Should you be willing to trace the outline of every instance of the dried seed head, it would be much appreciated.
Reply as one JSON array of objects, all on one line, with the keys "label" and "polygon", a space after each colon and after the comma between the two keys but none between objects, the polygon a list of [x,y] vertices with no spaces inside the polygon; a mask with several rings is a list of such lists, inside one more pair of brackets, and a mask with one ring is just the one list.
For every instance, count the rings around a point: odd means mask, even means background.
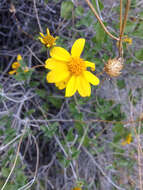
[{"label": "dried seed head", "polygon": [[121,73],[122,68],[123,70],[123,59],[121,58],[115,58],[113,59],[109,59],[105,66],[104,67],[104,71],[111,77],[116,77],[120,75]]}]

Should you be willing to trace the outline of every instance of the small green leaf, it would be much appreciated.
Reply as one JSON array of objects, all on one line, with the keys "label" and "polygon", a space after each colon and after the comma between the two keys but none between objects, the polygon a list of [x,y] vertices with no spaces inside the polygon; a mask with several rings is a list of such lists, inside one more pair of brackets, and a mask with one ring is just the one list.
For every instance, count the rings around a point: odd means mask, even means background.
[{"label": "small green leaf", "polygon": [[82,16],[84,12],[84,8],[82,6],[78,6],[77,8],[76,6],[75,12],[75,16]]},{"label": "small green leaf", "polygon": [[70,142],[74,140],[73,128],[71,128],[71,130],[70,128],[66,137],[68,142]]},{"label": "small green leaf", "polygon": [[72,154],[72,158],[74,159],[77,159],[80,153],[80,151],[76,150],[78,151],[74,151]]},{"label": "small green leaf", "polygon": [[136,59],[143,60],[143,48],[139,50],[135,53],[135,56],[138,58]]}]

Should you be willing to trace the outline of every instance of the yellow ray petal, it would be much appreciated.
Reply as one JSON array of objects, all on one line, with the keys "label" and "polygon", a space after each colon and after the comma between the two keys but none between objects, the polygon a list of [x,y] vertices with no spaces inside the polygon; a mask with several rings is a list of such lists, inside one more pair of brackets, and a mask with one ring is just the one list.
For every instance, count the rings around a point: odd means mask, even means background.
[{"label": "yellow ray petal", "polygon": [[64,62],[56,60],[52,58],[50,58],[46,60],[45,63],[45,68],[52,70],[55,69],[68,69],[67,64]]},{"label": "yellow ray petal", "polygon": [[58,60],[65,61],[69,61],[71,57],[68,51],[63,48],[59,47],[53,47],[50,52],[51,57]]},{"label": "yellow ray petal", "polygon": [[46,32],[47,30],[47,34],[49,37],[50,33],[50,32],[48,28],[47,28]]},{"label": "yellow ray petal", "polygon": [[86,65],[86,67],[90,67],[92,70],[93,72],[95,69],[95,64],[91,62],[87,61],[85,61]]},{"label": "yellow ray petal", "polygon": [[39,37],[38,39],[42,42],[40,43],[46,44],[46,42],[42,39],[44,38]]},{"label": "yellow ray petal", "polygon": [[57,70],[55,69],[51,71],[47,74],[47,81],[50,83],[55,83],[60,82],[64,80],[69,77],[70,74],[68,70]]},{"label": "yellow ray petal", "polygon": [[13,70],[8,73],[11,75],[12,75],[16,73],[16,70]]},{"label": "yellow ray petal", "polygon": [[94,85],[98,85],[99,84],[99,80],[95,75],[88,71],[84,71],[83,75],[84,73],[84,76],[88,82]]},{"label": "yellow ray petal", "polygon": [[77,90],[77,76],[73,75],[70,79],[67,84],[65,95],[65,97],[70,97],[74,95]]},{"label": "yellow ray petal", "polygon": [[74,43],[72,47],[71,52],[72,57],[80,57],[81,54],[84,48],[85,43],[85,39],[81,38],[77,39]]},{"label": "yellow ray petal", "polygon": [[22,59],[22,57],[19,53],[17,56],[17,61],[21,61]]},{"label": "yellow ray petal", "polygon": [[45,35],[44,34],[40,32],[40,34],[44,39]]},{"label": "yellow ray petal", "polygon": [[56,87],[61,90],[62,90],[66,87],[66,83],[62,81],[61,82],[55,83]]},{"label": "yellow ray petal", "polygon": [[78,82],[77,86],[78,84],[77,89],[79,93],[82,97],[90,96],[91,94],[91,87],[88,81],[81,75],[82,76],[78,76],[77,79],[77,84]]}]

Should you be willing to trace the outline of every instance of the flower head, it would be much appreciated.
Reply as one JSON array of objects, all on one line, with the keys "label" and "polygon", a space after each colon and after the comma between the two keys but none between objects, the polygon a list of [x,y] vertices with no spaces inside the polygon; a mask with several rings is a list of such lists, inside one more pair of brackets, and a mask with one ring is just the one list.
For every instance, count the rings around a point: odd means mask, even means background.
[{"label": "flower head", "polygon": [[10,71],[9,74],[12,75],[18,72],[17,71],[17,70],[20,66],[20,62],[22,59],[21,55],[19,53],[17,56],[17,61],[12,64],[12,69],[14,69]]},{"label": "flower head", "polygon": [[125,42],[129,44],[130,45],[132,45],[132,38],[126,37],[123,39],[123,42]]},{"label": "flower head", "polygon": [[[18,67],[19,69],[21,65],[20,61],[21,62],[22,61],[22,57],[19,53],[17,56],[17,61],[12,64],[12,69],[14,69],[10,71],[9,74],[12,75],[16,73],[17,74]],[[24,72],[28,72],[29,71],[28,67],[24,67]]]},{"label": "flower head", "polygon": [[115,58],[113,59],[109,59],[107,63],[104,68],[104,71],[111,77],[116,77],[120,75],[121,73],[122,68],[123,70],[123,59],[121,58]]},{"label": "flower head", "polygon": [[123,147],[124,146],[127,144],[130,144],[132,140],[132,136],[130,132],[126,137],[125,140],[124,139],[121,143]]},{"label": "flower head", "polygon": [[81,38],[77,40],[76,40],[73,45],[71,49],[71,54],[63,48],[59,47],[53,47],[50,52],[51,58],[47,59],[46,61],[45,68],[52,70],[47,74],[47,81],[50,83],[55,83],[58,88],[62,89],[66,88],[65,95],[66,97],[70,97],[73,96],[77,90],[82,97],[90,96],[91,94],[91,88],[90,83],[94,85],[98,85],[99,83],[99,79],[94,75],[91,72],[87,71],[87,67],[89,67],[93,69],[91,70],[95,70],[95,64],[91,62],[86,61],[80,57],[81,54],[83,50],[85,42],[85,39]]},{"label": "flower head", "polygon": [[40,32],[41,37],[39,37],[39,39],[41,42],[42,43],[47,47],[51,47],[57,44],[54,42],[56,41],[58,37],[53,37],[50,33],[49,29],[47,27],[47,33],[45,36],[44,34]]}]

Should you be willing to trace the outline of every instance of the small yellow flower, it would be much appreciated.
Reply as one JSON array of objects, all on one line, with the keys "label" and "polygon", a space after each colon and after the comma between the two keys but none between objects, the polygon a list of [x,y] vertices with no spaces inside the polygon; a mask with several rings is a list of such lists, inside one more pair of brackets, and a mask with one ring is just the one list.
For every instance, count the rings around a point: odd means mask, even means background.
[{"label": "small yellow flower", "polygon": [[12,75],[18,72],[17,71],[17,70],[20,66],[20,62],[22,59],[21,55],[19,53],[17,56],[17,61],[12,64],[12,69],[14,69],[10,71],[9,74]]},{"label": "small yellow flower", "polygon": [[55,84],[59,89],[63,89],[66,88],[65,95],[66,97],[70,97],[73,96],[77,90],[82,97],[86,97],[91,95],[91,88],[90,83],[94,85],[98,85],[99,83],[99,79],[94,75],[91,72],[87,71],[87,67],[92,67],[90,68],[95,69],[95,64],[91,62],[87,61],[83,60],[85,59],[80,58],[80,56],[83,50],[85,42],[85,39],[81,38],[77,40],[76,40],[73,45],[71,49],[71,54],[63,48],[59,47],[53,47],[50,52],[51,58],[47,59],[46,61],[45,68],[52,70],[47,74],[47,81],[50,83],[55,83]]},{"label": "small yellow flower", "polygon": [[41,42],[42,43],[47,47],[51,47],[57,44],[54,42],[56,41],[58,37],[53,37],[50,33],[49,29],[47,27],[47,33],[45,36],[44,34],[40,32],[41,37],[39,37],[39,39]]},{"label": "small yellow flower", "polygon": [[123,42],[125,42],[129,44],[130,45],[132,45],[132,38],[126,37],[123,39]]},{"label": "small yellow flower", "polygon": [[131,133],[127,135],[125,139],[125,141],[124,139],[121,143],[123,147],[124,146],[127,144],[130,144],[132,140],[132,136]]},{"label": "small yellow flower", "polygon": [[[127,37],[129,36],[124,36],[122,40],[122,42],[129,43],[127,44],[132,45],[132,38]],[[119,41],[117,41],[117,47],[119,47]]]},{"label": "small yellow flower", "polygon": [[75,187],[71,190],[82,190],[82,188],[80,187]]},{"label": "small yellow flower", "polygon": [[[19,53],[17,56],[17,61],[12,64],[12,69],[14,69],[10,71],[9,74],[12,75],[16,73],[17,73],[18,68],[21,66],[20,61],[22,61],[22,57]],[[29,70],[28,66],[27,68],[26,66],[24,69],[24,72],[28,72]]]}]

